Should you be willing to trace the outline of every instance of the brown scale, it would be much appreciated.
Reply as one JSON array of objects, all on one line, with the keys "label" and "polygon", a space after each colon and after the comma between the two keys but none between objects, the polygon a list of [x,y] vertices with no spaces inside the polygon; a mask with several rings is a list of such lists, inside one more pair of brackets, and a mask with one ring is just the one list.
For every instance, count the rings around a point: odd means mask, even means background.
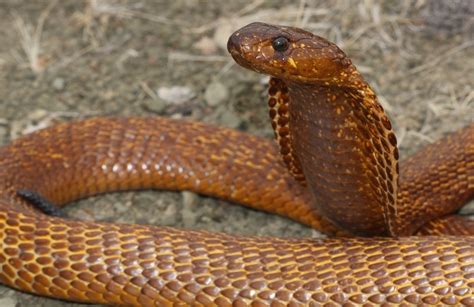
[{"label": "brown scale", "polygon": [[[307,102],[303,104],[294,104],[290,110],[290,131],[293,137],[294,152],[302,152],[306,155],[297,155],[305,169],[306,182],[312,182],[309,186],[313,191],[316,206],[328,217],[343,228],[355,232],[369,234],[381,234],[388,225],[387,233],[393,233],[392,229],[396,214],[395,204],[398,161],[391,154],[396,146],[386,144],[387,150],[383,147],[381,139],[393,133],[382,125],[381,118],[385,116],[377,106],[377,102],[370,88],[364,87],[359,93],[350,88],[335,88],[326,86],[308,85],[289,81],[288,85],[291,99]],[[342,176],[352,179],[350,183],[341,180]],[[343,148],[349,149],[344,154],[340,153]],[[347,108],[347,102],[351,107]]]},{"label": "brown scale", "polygon": [[[470,125],[426,147],[397,166],[398,154],[392,128],[375,97],[337,46],[300,29],[254,23],[236,32],[229,41],[229,50],[239,64],[263,73],[272,64],[272,73],[288,86],[289,112],[279,106],[282,115],[289,115],[289,121],[275,123],[281,133],[287,126],[291,136],[288,143],[294,161],[304,168],[306,188],[285,169],[275,142],[229,129],[197,123],[160,118],[98,118],[54,126],[23,137],[0,149],[0,282],[15,289],[66,300],[100,304],[144,306],[264,306],[441,305],[474,306],[474,223],[452,213],[474,195],[474,125]],[[375,238],[343,237],[329,239],[249,237],[165,227],[89,222],[45,216],[14,194],[19,189],[33,190],[60,206],[77,199],[111,191],[146,188],[188,190],[237,202],[258,209],[282,215],[331,234],[349,234],[328,222],[328,218],[358,233],[380,231]],[[291,46],[291,57],[269,64],[264,59],[274,59],[273,40],[283,34],[302,45]],[[326,205],[335,209],[327,217],[317,208]],[[307,80],[313,74],[319,75],[317,86]],[[341,65],[347,69],[335,75],[333,71]],[[380,237],[391,232],[402,237]],[[319,198],[329,201],[315,204]],[[413,236],[422,234],[438,236]]]},{"label": "brown scale", "polygon": [[292,145],[289,123],[289,113],[290,103],[288,93],[288,89],[284,82],[275,78],[271,78],[269,82],[269,86],[268,95],[269,93],[268,105],[270,109],[269,111],[272,127],[274,131],[276,141],[280,148],[280,154],[290,173],[294,178],[302,184],[305,185],[305,178],[299,161],[293,150]]}]

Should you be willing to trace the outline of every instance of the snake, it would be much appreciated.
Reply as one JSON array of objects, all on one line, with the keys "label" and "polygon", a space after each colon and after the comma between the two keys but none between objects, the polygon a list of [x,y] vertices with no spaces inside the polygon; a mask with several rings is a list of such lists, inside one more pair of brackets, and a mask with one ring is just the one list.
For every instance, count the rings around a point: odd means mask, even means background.
[{"label": "snake", "polygon": [[[21,137],[0,149],[0,282],[12,288],[37,295],[79,302],[134,306],[247,306],[474,305],[474,222],[456,212],[474,195],[474,124],[469,125],[427,146],[399,163],[399,154],[392,124],[374,92],[343,51],[328,40],[298,28],[255,22],[237,30],[229,39],[227,47],[234,60],[242,67],[270,76],[268,106],[276,141],[225,128],[197,122],[159,117],[99,117],[58,124]],[[45,213],[18,191],[28,191],[57,209],[75,200],[106,192],[143,189],[186,190],[239,203],[249,207],[280,215],[324,232],[329,238],[289,238],[246,236],[169,227],[85,221]]]}]

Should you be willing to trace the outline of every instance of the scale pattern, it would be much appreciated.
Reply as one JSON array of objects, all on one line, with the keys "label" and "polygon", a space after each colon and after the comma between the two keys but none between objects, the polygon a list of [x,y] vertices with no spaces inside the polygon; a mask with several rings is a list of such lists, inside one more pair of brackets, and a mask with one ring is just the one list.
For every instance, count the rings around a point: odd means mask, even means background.
[{"label": "scale pattern", "polygon": [[0,217],[2,248],[0,255],[0,280],[5,284],[41,295],[87,302],[144,306],[188,305],[194,303],[206,305],[233,306],[274,306],[306,306],[310,303],[319,304],[329,303],[336,304],[389,303],[474,305],[474,242],[467,237],[417,237],[397,239],[333,239],[325,240],[240,237],[197,231],[183,231],[171,228],[105,224],[68,221],[2,210]]},{"label": "scale pattern", "polygon": [[274,131],[276,142],[279,146],[281,156],[289,171],[297,181],[305,185],[305,179],[302,168],[292,144],[291,136],[289,124],[290,120],[289,107],[290,109],[289,101],[290,103],[288,88],[283,81],[272,77],[269,82],[269,100],[268,98],[269,111],[272,127]]},{"label": "scale pattern", "polygon": [[[0,282],[14,288],[42,295],[83,302],[143,306],[176,306],[199,305],[237,306],[378,305],[385,304],[474,305],[474,228],[472,222],[451,214],[474,195],[474,125],[469,126],[427,147],[400,165],[400,184],[394,183],[398,155],[383,113],[375,98],[353,70],[345,70],[353,65],[335,45],[299,29],[255,23],[234,34],[229,41],[229,49],[239,64],[266,73],[265,58],[275,58],[270,41],[278,34],[299,42],[289,45],[295,52],[271,63],[287,87],[290,100],[281,102],[279,109],[290,103],[290,118],[303,120],[290,123],[290,144],[304,169],[306,187],[292,176],[281,161],[278,147],[269,141],[233,130],[196,123],[160,118],[98,118],[55,126],[21,138],[0,149]],[[328,191],[313,189],[320,180],[340,184],[347,175],[338,165],[354,157],[361,158],[359,144],[372,144],[366,155],[377,158],[367,169],[373,170],[374,178],[353,172],[355,180],[368,180],[377,195],[389,199],[387,212],[383,207],[375,210],[374,203],[360,203],[361,208],[336,208],[349,222],[352,215],[355,225],[364,206],[386,216],[368,217],[367,226],[397,234],[440,234],[444,236],[307,239],[248,237],[161,227],[76,221],[43,215],[15,194],[19,190],[34,191],[58,205],[92,195],[111,191],[149,188],[193,191],[238,202],[255,208],[282,215],[332,234],[350,235],[329,221],[319,208],[324,204],[313,203],[316,194]],[[337,140],[339,127],[326,126],[327,135],[319,141],[329,149],[319,153],[335,161],[322,178],[307,168],[317,158],[303,140],[315,141],[319,131],[309,129],[308,115],[321,127],[338,122],[340,114],[362,134],[367,133],[371,140],[357,144],[356,149],[338,147],[346,132]],[[365,93],[327,92],[330,87],[341,88],[339,84],[358,87]],[[348,99],[345,112],[328,104]],[[252,52],[266,55],[257,62],[245,62],[244,55],[255,61]],[[301,115],[312,102],[321,108]],[[337,191],[337,196],[355,192],[349,184],[348,189]],[[243,42],[252,43],[244,52],[235,47]],[[317,91],[307,84],[317,76]],[[326,99],[315,102],[311,99],[315,93]],[[301,135],[293,129],[298,126],[309,133]],[[277,131],[285,126],[277,123]]]},{"label": "scale pattern", "polygon": [[[0,176],[0,282],[21,290],[64,299],[98,303],[166,306],[175,303],[186,305],[191,301],[209,304],[246,306],[252,302],[264,305],[290,302],[301,305],[312,303],[410,302],[472,304],[474,277],[474,240],[470,237],[416,237],[396,239],[348,239],[314,240],[308,239],[248,238],[202,232],[177,230],[172,228],[80,222],[44,216],[13,196],[17,188],[35,189],[59,205],[89,195],[113,190],[149,187],[175,189],[180,187],[243,202],[260,209],[284,215],[318,229],[336,232],[334,226],[324,220],[310,204],[308,195],[278,161],[277,148],[268,141],[223,128],[157,118],[131,118],[127,119],[97,118],[86,121],[60,125],[26,136],[1,149]],[[215,139],[204,144],[198,137],[211,131]],[[227,170],[209,175],[209,170],[225,166]],[[225,159],[212,158],[214,153],[231,155]],[[232,184],[235,193],[225,189]],[[225,178],[221,174],[234,174]]]}]

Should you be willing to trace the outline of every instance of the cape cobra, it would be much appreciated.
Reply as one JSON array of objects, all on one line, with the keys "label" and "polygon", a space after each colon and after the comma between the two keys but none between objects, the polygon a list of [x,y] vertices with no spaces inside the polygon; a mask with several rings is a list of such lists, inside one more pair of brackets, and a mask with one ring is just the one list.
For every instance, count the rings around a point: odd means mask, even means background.
[{"label": "cape cobra", "polygon": [[[398,165],[398,152],[391,124],[373,92],[344,53],[335,45],[308,32],[295,28],[253,23],[233,33],[227,47],[237,63],[254,71],[270,75],[269,106],[277,143],[233,130],[198,123],[159,118],[97,118],[54,126],[23,137],[0,149],[0,280],[5,285],[35,294],[74,301],[126,305],[304,306],[309,305],[441,304],[474,305],[474,223],[454,213],[474,195],[474,124],[426,147]],[[164,227],[87,222],[45,215],[16,193],[20,190],[31,191],[54,204],[61,205],[80,198],[111,191],[148,188],[189,190],[238,202],[248,206],[279,214],[331,234],[349,234],[329,239],[248,237]]]}]

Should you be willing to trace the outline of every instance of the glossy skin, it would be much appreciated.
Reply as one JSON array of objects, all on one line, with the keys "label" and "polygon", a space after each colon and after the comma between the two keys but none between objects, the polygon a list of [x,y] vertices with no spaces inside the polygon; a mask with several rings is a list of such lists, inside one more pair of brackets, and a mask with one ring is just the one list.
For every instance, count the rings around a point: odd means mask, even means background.
[{"label": "glossy skin", "polygon": [[[456,136],[447,138],[438,146],[429,146],[403,163],[399,172],[397,142],[389,120],[373,91],[360,74],[347,56],[335,45],[311,33],[296,28],[275,26],[259,23],[253,23],[235,32],[229,40],[228,48],[235,61],[244,67],[272,76],[269,93],[270,115],[284,159],[291,173],[299,180],[303,172],[306,184],[312,192],[314,204],[323,215],[341,227],[361,235],[411,235],[426,222],[456,211],[474,194],[474,177],[473,172],[474,139],[473,126],[466,128]],[[287,38],[287,49],[279,51],[273,49],[272,42],[282,38]],[[474,234],[473,223],[465,219],[463,228],[462,234]],[[420,193],[428,184],[430,193]],[[446,173],[448,163],[451,175],[439,176]],[[286,132],[283,141],[279,133]]]},{"label": "glossy skin", "polygon": [[[473,225],[457,216],[442,217],[454,211],[473,195],[474,126],[468,127],[427,147],[400,165],[398,185],[396,148],[390,135],[391,127],[373,93],[340,50],[335,45],[302,30],[258,24],[252,24],[234,33],[229,42],[230,53],[243,66],[273,75],[270,91],[271,116],[279,144],[232,130],[195,123],[159,118],[99,118],[55,126],[21,138],[0,150],[0,280],[5,284],[24,291],[75,301],[146,306],[188,305],[253,306],[301,306],[324,304],[401,303],[474,305],[474,250]],[[84,222],[45,216],[14,195],[18,189],[34,190],[58,205],[87,196],[110,191],[145,188],[186,189],[239,202],[252,207],[282,215],[332,234],[348,234],[338,227],[348,225],[350,231],[367,234],[384,234],[409,232],[471,234],[466,236],[375,238],[292,239],[245,237],[161,227]],[[322,49],[314,47],[292,53],[292,61],[280,56],[272,65],[264,59],[276,58],[270,49],[274,36],[284,34],[291,40],[304,37],[305,44],[329,49],[324,52],[306,52]],[[340,195],[353,195],[345,207]],[[381,173],[381,167],[393,169],[392,176]],[[373,139],[364,143],[361,136],[369,133]],[[348,143],[356,150],[344,150]],[[281,163],[280,150],[287,166]],[[345,179],[357,183],[348,186]],[[352,125],[341,126],[346,121]]]}]

